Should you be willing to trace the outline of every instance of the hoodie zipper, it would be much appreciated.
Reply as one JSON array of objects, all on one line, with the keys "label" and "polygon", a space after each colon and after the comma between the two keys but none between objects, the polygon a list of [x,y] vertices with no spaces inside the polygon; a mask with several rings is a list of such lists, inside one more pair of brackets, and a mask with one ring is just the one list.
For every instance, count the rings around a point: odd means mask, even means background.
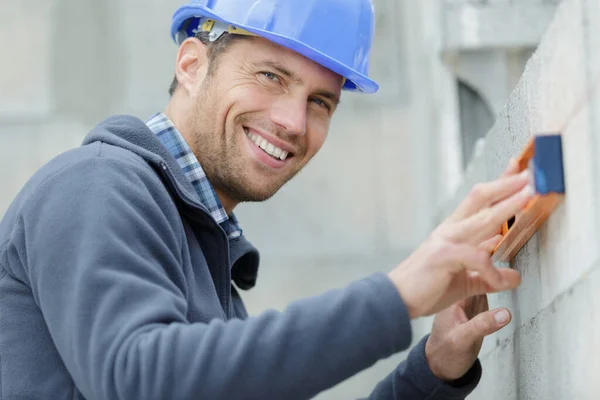
[{"label": "hoodie zipper", "polygon": [[[231,281],[229,268],[230,256],[227,238],[224,248],[226,252],[227,268],[224,279],[223,280],[222,273],[218,272],[218,283],[214,282],[219,286],[218,294],[223,310],[223,315],[226,321],[230,316],[230,299],[227,293],[229,293]],[[210,216],[210,212],[201,205],[199,205],[187,196],[179,187],[176,181],[165,162],[161,161],[159,165],[164,176],[183,202],[192,209],[199,211]],[[215,223],[223,235],[227,237],[221,226]],[[216,269],[220,272],[220,267]]]}]

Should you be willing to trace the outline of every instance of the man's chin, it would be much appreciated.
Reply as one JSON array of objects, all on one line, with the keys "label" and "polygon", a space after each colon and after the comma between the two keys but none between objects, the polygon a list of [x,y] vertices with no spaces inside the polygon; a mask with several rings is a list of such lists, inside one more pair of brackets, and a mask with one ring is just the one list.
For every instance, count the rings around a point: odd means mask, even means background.
[{"label": "man's chin", "polygon": [[245,191],[245,198],[242,202],[263,202],[268,200],[271,198],[279,191],[280,187],[276,188],[278,189],[274,189],[261,191],[252,190],[254,191]]},{"label": "man's chin", "polygon": [[249,187],[248,186],[233,188],[229,187],[229,192],[232,198],[235,198],[239,203],[246,202],[263,202],[271,198],[280,190],[283,184],[276,185],[259,187],[256,185]]}]

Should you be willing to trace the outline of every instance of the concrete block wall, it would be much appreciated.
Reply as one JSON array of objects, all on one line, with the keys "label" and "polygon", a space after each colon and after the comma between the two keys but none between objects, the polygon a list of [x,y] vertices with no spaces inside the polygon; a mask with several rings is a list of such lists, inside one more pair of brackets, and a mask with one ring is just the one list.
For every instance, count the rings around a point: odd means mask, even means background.
[{"label": "concrete block wall", "polygon": [[460,188],[440,214],[440,219],[447,215],[476,182],[493,179],[498,176],[510,158],[518,155],[533,135],[554,132],[562,133],[567,198],[509,265],[521,272],[523,279],[521,287],[511,292],[490,296],[490,307],[507,307],[513,312],[513,320],[508,327],[486,339],[481,355],[484,371],[482,383],[470,398],[490,400],[536,399],[553,400],[573,399],[590,400],[600,399],[600,230],[600,131],[600,30],[597,23],[600,17],[600,0],[564,0],[558,8],[554,19],[537,50],[526,66],[525,72],[471,165]]}]

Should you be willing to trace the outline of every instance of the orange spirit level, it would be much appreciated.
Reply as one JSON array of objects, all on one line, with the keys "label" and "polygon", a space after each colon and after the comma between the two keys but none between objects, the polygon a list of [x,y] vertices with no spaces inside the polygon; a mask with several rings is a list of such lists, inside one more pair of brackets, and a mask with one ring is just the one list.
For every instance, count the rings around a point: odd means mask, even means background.
[{"label": "orange spirit level", "polygon": [[535,195],[522,211],[502,225],[502,230],[503,239],[492,253],[492,261],[510,262],[531,237],[544,222],[556,207],[563,201],[565,192],[561,134],[535,136],[529,143],[518,159],[519,171],[529,170],[531,174],[532,185],[535,190]]}]

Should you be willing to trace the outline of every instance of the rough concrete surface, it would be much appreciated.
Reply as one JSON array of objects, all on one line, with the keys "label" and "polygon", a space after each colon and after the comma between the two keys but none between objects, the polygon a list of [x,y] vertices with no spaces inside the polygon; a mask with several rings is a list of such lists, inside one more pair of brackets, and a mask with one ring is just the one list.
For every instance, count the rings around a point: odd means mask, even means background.
[{"label": "rough concrete surface", "polygon": [[600,2],[596,0],[564,0],[557,9],[556,15],[503,110],[497,117],[496,124],[486,136],[482,154],[475,158],[460,189],[440,214],[441,219],[461,200],[474,183],[496,178],[504,168],[510,157],[517,157],[534,134],[561,133],[563,137],[563,156],[567,194],[565,200],[509,265],[522,273],[523,284],[514,291],[490,296],[490,307],[508,307],[513,314],[513,320],[508,327],[486,339],[481,355],[484,368],[484,378],[471,399],[493,399],[594,400],[600,398],[600,365],[598,361],[600,337],[600,236],[599,229],[600,141],[599,45],[597,19],[600,15]]},{"label": "rough concrete surface", "polygon": [[566,399],[597,400],[600,393],[600,361],[594,356],[600,352],[600,340],[598,334],[600,326],[599,304],[600,263],[591,272],[582,276],[569,290],[557,296],[552,303],[540,311],[519,328],[510,337],[499,340],[493,350],[482,357],[482,361],[485,373],[480,385],[470,398],[491,400],[524,399],[562,400]]}]

